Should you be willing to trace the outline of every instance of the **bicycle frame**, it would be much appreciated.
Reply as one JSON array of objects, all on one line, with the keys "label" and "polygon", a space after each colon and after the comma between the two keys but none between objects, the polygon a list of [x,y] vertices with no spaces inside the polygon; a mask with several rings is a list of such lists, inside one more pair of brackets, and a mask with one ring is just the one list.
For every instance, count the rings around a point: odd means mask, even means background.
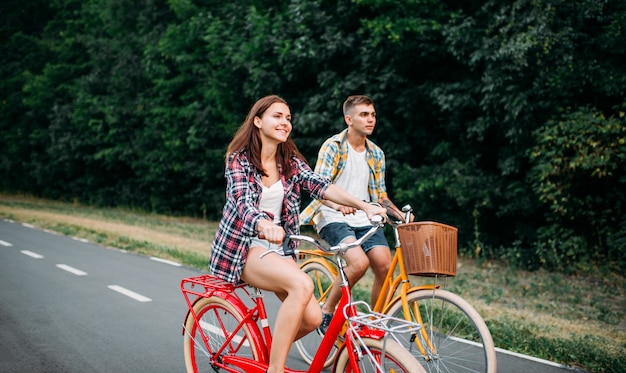
[{"label": "bicycle frame", "polygon": [[[324,368],[324,363],[335,343],[342,331],[346,320],[357,316],[356,307],[351,304],[351,291],[346,279],[342,284],[342,296],[338,305],[338,310],[344,310],[344,312],[336,312],[323,338],[318,351],[310,367],[309,372],[321,372]],[[384,331],[362,327],[358,332],[358,337],[366,337],[378,339],[382,339],[385,335]],[[345,339],[345,345],[348,351],[354,351],[354,336],[347,335]],[[358,371],[355,361],[354,355],[350,360],[353,371]],[[353,333],[354,329],[348,328],[347,333]],[[339,271],[344,279],[343,271]]]}]

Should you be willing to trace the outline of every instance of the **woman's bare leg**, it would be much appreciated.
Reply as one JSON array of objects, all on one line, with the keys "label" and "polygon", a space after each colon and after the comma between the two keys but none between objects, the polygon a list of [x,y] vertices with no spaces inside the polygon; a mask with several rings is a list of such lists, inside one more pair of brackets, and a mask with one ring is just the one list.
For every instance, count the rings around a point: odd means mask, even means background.
[{"label": "woman's bare leg", "polygon": [[249,251],[242,277],[245,282],[258,288],[276,293],[282,303],[277,313],[270,356],[269,373],[283,373],[289,351],[295,339],[314,329],[321,321],[321,313],[312,309],[313,284],[309,277],[301,271],[296,262],[289,258],[284,258],[274,253],[267,255],[261,259],[260,255],[265,252],[266,248],[252,247]]}]

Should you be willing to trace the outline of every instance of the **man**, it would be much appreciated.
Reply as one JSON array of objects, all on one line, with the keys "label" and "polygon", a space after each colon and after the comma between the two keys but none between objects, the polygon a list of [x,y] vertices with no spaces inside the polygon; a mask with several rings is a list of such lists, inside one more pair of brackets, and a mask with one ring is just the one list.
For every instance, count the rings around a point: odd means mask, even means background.
[{"label": "man", "polygon": [[[401,212],[387,196],[385,181],[385,161],[384,152],[367,137],[372,134],[376,124],[376,114],[373,102],[368,96],[356,95],[347,98],[343,105],[344,120],[348,128],[326,140],[319,151],[315,171],[358,198],[366,201],[378,203],[387,208],[388,212],[403,220]],[[328,201],[314,200],[300,215],[301,224],[314,224],[321,238],[332,246],[342,242],[354,242],[371,228],[371,224],[364,212],[351,207],[341,205]],[[375,304],[391,262],[391,254],[382,227],[377,233],[366,241],[361,248],[350,249],[344,256],[347,264],[345,268],[346,274],[351,284],[355,284],[367,271],[368,265],[372,268],[375,280],[372,287],[371,304]],[[322,307],[323,319],[319,328],[320,332],[325,333],[341,295],[339,283],[341,279],[337,278],[327,300]]]}]

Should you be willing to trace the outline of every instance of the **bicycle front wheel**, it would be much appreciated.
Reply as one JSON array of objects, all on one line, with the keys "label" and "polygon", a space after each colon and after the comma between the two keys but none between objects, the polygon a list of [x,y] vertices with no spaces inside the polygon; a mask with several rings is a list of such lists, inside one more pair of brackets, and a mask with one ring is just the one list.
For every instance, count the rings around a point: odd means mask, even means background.
[{"label": "bicycle front wheel", "polygon": [[390,305],[385,313],[394,317],[415,322],[422,324],[423,330],[415,335],[405,334],[397,335],[401,345],[407,348],[417,359],[427,372],[448,372],[463,373],[470,372],[495,373],[497,368],[495,347],[490,333],[483,319],[469,303],[457,295],[444,290],[436,289],[434,290],[418,290],[408,293],[407,297],[410,315],[404,315],[401,298]]},{"label": "bicycle front wheel", "polygon": [[355,341],[358,348],[355,355],[358,363],[358,370],[356,371],[351,368],[350,363],[351,353],[345,348],[341,349],[333,370],[334,373],[378,373],[382,372],[405,373],[425,373],[422,367],[417,363],[412,355],[393,339],[381,340],[369,338],[361,338],[363,345],[358,341]]},{"label": "bicycle front wheel", "polygon": [[[317,300],[321,304],[325,301],[334,280],[334,276],[328,267],[318,262],[307,262],[300,267],[312,279],[314,286],[314,295]],[[295,342],[296,347],[302,358],[307,364],[311,364],[324,336],[315,330]],[[337,350],[334,346],[324,364],[325,368],[331,365],[334,360]]]},{"label": "bicycle front wheel", "polygon": [[[225,347],[220,355],[234,355],[258,360],[259,355],[249,326],[246,324],[233,335],[236,327],[240,324],[243,317],[229,302],[219,297],[214,296],[209,298],[202,298],[192,307],[199,320],[198,324],[190,312],[185,322],[184,343],[184,354],[187,373],[200,373],[209,372],[213,373],[217,371],[212,366],[213,361],[220,360],[218,356],[213,356],[220,348]],[[200,327],[208,340],[208,345],[204,343],[200,331]],[[231,336],[234,336],[230,343],[226,344],[226,340]]]}]

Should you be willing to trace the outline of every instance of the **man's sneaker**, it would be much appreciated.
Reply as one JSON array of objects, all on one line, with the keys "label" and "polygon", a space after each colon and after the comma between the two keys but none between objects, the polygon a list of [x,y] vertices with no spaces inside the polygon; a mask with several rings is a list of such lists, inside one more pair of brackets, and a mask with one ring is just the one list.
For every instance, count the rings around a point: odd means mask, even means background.
[{"label": "man's sneaker", "polygon": [[329,326],[333,316],[333,314],[329,314],[324,312],[322,312],[322,321],[319,327],[318,326],[318,331],[321,335],[325,334],[328,327]]}]

